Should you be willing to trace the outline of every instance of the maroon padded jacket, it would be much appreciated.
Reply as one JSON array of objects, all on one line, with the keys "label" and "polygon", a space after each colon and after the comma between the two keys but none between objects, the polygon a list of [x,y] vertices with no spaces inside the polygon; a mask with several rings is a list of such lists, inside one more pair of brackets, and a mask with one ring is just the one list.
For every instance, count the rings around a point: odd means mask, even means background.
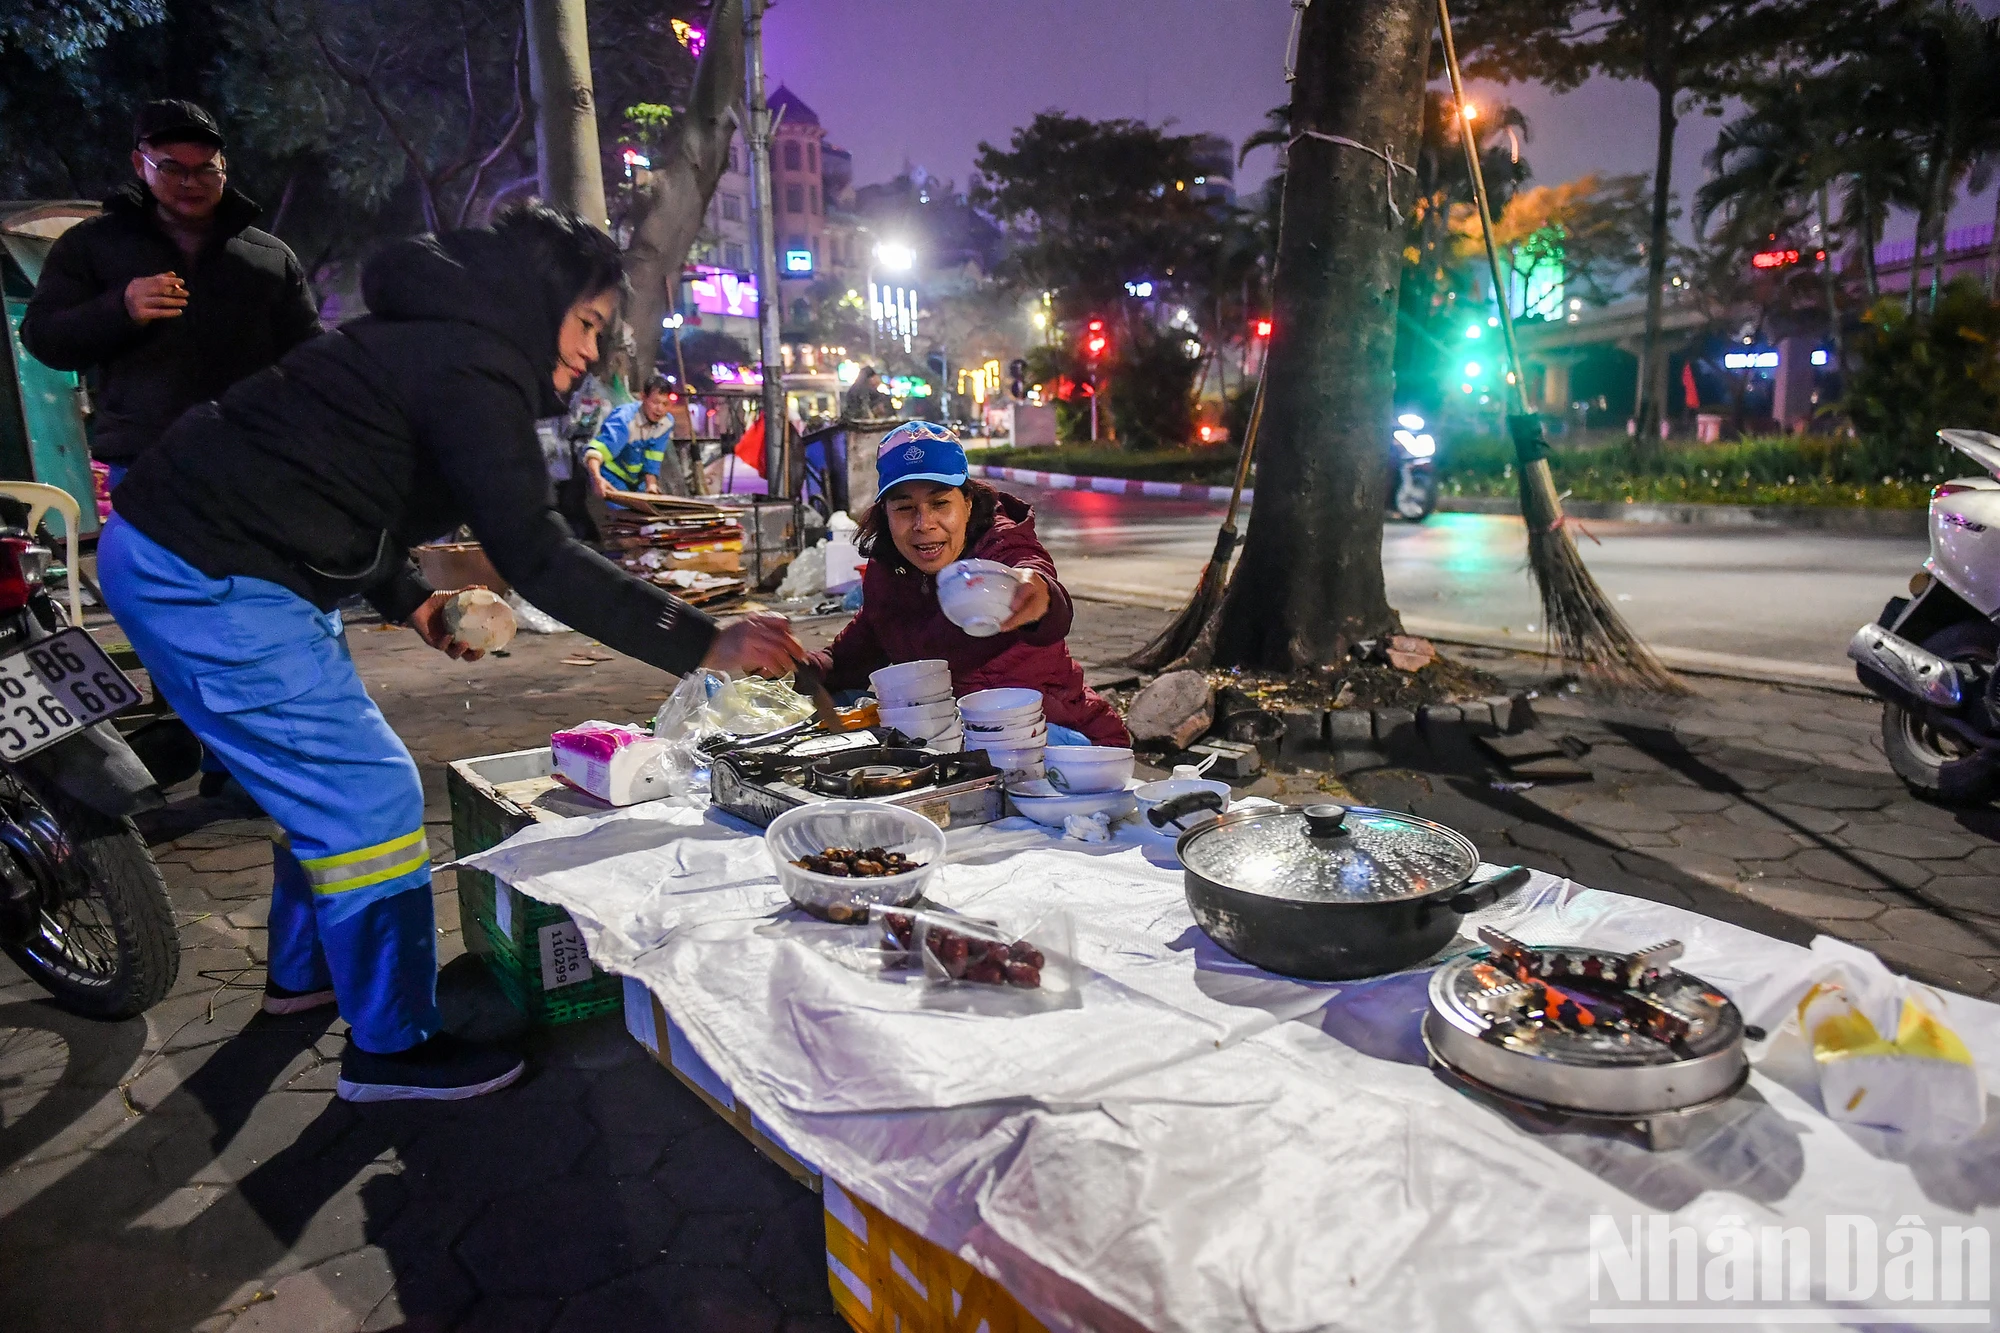
[{"label": "maroon padded jacket", "polygon": [[1053,561],[1035,535],[1031,507],[1013,496],[1001,493],[994,523],[965,556],[1033,570],[1047,581],[1051,594],[1048,614],[1031,626],[985,638],[972,637],[946,619],[938,602],[934,577],[919,572],[886,540],[877,547],[863,574],[863,608],[827,649],[812,656],[830,689],[867,688],[869,673],[886,665],[933,658],[949,662],[956,697],[989,688],[1024,687],[1040,690],[1048,722],[1080,731],[1098,745],[1129,747],[1131,738],[1114,707],[1086,686],[1081,668],[1069,655],[1065,640],[1073,618],[1072,601],[1058,579]]}]

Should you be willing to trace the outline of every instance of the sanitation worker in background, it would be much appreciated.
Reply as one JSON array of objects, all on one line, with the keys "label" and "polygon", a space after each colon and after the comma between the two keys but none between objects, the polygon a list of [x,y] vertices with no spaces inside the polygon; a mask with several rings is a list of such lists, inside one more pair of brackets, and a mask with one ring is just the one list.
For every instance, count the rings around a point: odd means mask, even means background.
[{"label": "sanitation worker in background", "polygon": [[292,1013],[337,1002],[352,1031],[336,1088],[349,1101],[470,1098],[508,1085],[524,1070],[518,1055],[443,1033],[435,997],[435,932],[419,770],[362,685],[331,613],[340,598],[356,593],[454,659],[478,656],[451,639],[442,619],[445,596],[427,587],[408,558],[409,547],[469,523],[499,573],[531,602],[608,646],[676,674],[701,666],[778,676],[804,655],[781,617],[750,617],[726,628],[577,544],[557,516],[536,428],[596,359],[599,335],[616,311],[624,283],[616,243],[571,212],[530,205],[485,228],[407,239],[378,252],[362,275],[369,315],[322,336],[183,417],[127,475],[98,550],[107,599],[161,692],[284,830],[275,862],[265,1009]]}]

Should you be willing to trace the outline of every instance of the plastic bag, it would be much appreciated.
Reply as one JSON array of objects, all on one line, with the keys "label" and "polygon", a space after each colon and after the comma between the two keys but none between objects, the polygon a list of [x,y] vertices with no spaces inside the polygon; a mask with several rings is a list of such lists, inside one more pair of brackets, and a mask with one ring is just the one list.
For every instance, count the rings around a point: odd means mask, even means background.
[{"label": "plastic bag", "polygon": [[523,631],[541,634],[571,632],[570,628],[529,603],[516,592],[509,592],[504,600],[514,612],[518,628]]},{"label": "plastic bag", "polygon": [[798,693],[788,681],[753,677],[733,678],[727,673],[700,668],[687,674],[655,715],[652,735],[666,746],[663,762],[669,788],[676,796],[707,790],[709,757],[701,748],[703,742],[719,734],[752,738],[814,717],[812,700]]},{"label": "plastic bag", "polygon": [[980,919],[944,912],[879,906],[870,909],[870,923],[885,972],[921,972],[926,985],[964,993],[963,998],[990,997],[1030,1008],[1068,1007],[1078,1003],[1084,969],[1075,961],[1074,924],[1066,912],[1055,910],[1013,921]]},{"label": "plastic bag", "polygon": [[1893,973],[1873,953],[1822,936],[1813,942],[1813,954],[1825,964],[1797,1006],[1798,1024],[1812,1047],[1824,1111],[1832,1119],[1899,1131],[1926,1140],[1948,1143],[1971,1137],[1984,1123],[1985,1097],[1980,1073],[1967,1047],[1948,1023],[1949,1002],[1944,995]]},{"label": "plastic bag", "polygon": [[828,542],[823,541],[804,551],[791,562],[777,591],[779,598],[787,600],[799,600],[820,596],[826,589],[825,574]]}]

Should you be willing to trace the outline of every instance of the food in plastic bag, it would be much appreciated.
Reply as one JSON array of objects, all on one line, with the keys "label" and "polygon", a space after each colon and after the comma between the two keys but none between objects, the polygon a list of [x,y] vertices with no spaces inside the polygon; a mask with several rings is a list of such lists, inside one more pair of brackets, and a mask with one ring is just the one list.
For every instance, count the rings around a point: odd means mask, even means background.
[{"label": "food in plastic bag", "polygon": [[486,588],[465,588],[453,593],[443,606],[443,619],[451,637],[471,650],[483,652],[504,650],[516,634],[517,622],[514,613],[502,598]]},{"label": "food in plastic bag", "polygon": [[556,777],[566,784],[613,805],[622,806],[673,795],[665,765],[667,748],[638,728],[591,720],[572,728],[553,733],[550,740]]},{"label": "food in plastic bag", "polygon": [[963,984],[1028,990],[1055,989],[1074,991],[1073,928],[1065,913],[1051,912],[1035,919],[1023,929],[948,913],[876,907],[870,915],[881,931],[878,944],[886,970],[921,969],[928,981],[940,985]]},{"label": "food in plastic bag", "polygon": [[1893,973],[1873,953],[1821,936],[1811,948],[1826,964],[1796,1007],[1800,1028],[1811,1044],[1818,1071],[1823,1108],[1831,1119],[1891,1129],[1932,1141],[1955,1142],[1971,1136],[1984,1123],[1985,1099],[1980,1073],[1967,1047],[1948,1023],[1948,1002],[1943,995]]}]

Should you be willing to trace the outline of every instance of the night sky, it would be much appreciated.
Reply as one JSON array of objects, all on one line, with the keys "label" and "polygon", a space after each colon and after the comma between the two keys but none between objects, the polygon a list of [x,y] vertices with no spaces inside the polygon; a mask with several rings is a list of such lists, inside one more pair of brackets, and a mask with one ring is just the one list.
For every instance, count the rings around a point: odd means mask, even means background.
[{"label": "night sky", "polygon": [[[1288,99],[1281,69],[1291,12],[1288,0],[776,0],[767,19],[767,79],[787,84],[818,111],[831,141],[854,153],[856,184],[889,179],[908,162],[964,186],[981,139],[1003,145],[1013,129],[1048,107],[1094,118],[1122,116],[1172,124],[1177,132],[1213,131],[1238,142],[1261,126],[1264,112]],[[1527,113],[1535,133],[1526,153],[1539,183],[1557,183],[1590,172],[1651,171],[1655,128],[1655,95],[1643,84],[1596,80],[1561,98],[1533,85],[1474,88],[1475,101],[1511,100]],[[1697,115],[1683,119],[1676,157],[1675,186],[1683,200],[1704,177],[1702,161],[1720,122]],[[1259,150],[1238,173],[1239,190],[1260,183],[1271,170],[1271,150]],[[1955,223],[1991,217],[1991,194],[1960,206]],[[2000,12],[2000,0],[1974,0],[1984,13]],[[1890,236],[1908,234],[1911,222],[1891,223]]]}]

